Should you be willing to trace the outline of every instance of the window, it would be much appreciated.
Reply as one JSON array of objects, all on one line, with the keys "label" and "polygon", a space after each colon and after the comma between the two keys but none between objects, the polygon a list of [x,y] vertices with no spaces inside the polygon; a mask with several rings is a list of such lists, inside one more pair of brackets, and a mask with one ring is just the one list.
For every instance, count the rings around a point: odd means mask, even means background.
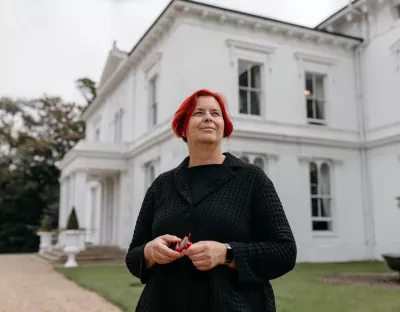
[{"label": "window", "polygon": [[121,108],[115,113],[114,120],[114,142],[120,143],[122,140],[122,129],[123,123],[122,125],[123,119],[123,109]]},{"label": "window", "polygon": [[100,128],[96,128],[95,131],[94,139],[95,141],[99,141],[100,139]]},{"label": "window", "polygon": [[330,184],[330,168],[328,164],[324,162],[320,163],[314,162],[309,163],[310,185],[311,205],[312,227],[312,231],[332,231],[332,200]]},{"label": "window", "polygon": [[265,170],[264,159],[260,157],[257,157],[244,155],[239,158],[244,162],[249,163],[256,165],[262,169]]},{"label": "window", "polygon": [[400,17],[400,4],[396,4],[394,8],[395,12],[396,15],[395,15],[398,20]]},{"label": "window", "polygon": [[154,76],[149,82],[149,108],[148,112],[149,116],[147,117],[149,118],[148,122],[149,126],[153,126],[157,124],[157,76]]},{"label": "window", "polygon": [[151,186],[156,177],[156,173],[155,164],[152,162],[150,162],[145,165],[145,180],[146,186],[147,188]]},{"label": "window", "polygon": [[308,123],[320,125],[325,124],[325,75],[310,73],[306,73],[305,84],[305,90],[307,115]]},{"label": "window", "polygon": [[239,72],[238,82],[239,84],[239,113],[242,114],[256,115],[259,116],[261,115],[261,85],[262,87],[261,78],[261,65],[259,64],[242,60],[239,60],[238,64]]}]

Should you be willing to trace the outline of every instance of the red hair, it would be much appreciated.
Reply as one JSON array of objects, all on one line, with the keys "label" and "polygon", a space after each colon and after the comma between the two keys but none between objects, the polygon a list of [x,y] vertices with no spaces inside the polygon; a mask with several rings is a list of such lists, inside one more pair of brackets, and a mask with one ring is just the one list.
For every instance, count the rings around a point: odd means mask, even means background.
[{"label": "red hair", "polygon": [[222,95],[210,91],[205,89],[202,89],[195,92],[187,98],[185,99],[176,112],[173,119],[172,124],[172,128],[176,136],[180,137],[187,143],[186,132],[190,118],[196,106],[197,98],[203,96],[211,96],[215,98],[219,104],[224,122],[224,133],[223,137],[229,137],[233,131],[233,126],[232,122],[229,117],[226,108],[225,101]]}]

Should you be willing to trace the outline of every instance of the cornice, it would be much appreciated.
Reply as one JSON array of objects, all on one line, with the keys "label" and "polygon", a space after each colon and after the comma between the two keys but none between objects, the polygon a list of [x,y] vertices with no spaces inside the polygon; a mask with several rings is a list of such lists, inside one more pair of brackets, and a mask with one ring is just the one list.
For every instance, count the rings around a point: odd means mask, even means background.
[{"label": "cornice", "polygon": [[81,118],[86,121],[97,109],[103,105],[108,96],[126,76],[130,71],[138,66],[149,56],[156,45],[158,45],[173,28],[179,27],[178,19],[185,16],[195,17],[205,22],[212,23],[227,24],[236,27],[241,27],[260,32],[271,33],[275,35],[280,35],[287,39],[294,38],[304,41],[309,41],[315,44],[327,44],[347,49],[351,49],[359,45],[362,40],[335,34],[327,33],[322,31],[272,20],[239,12],[237,12],[200,3],[189,1],[176,0],[171,2],[163,13],[139,41],[129,54],[126,60],[122,61],[119,67],[107,80],[93,102],[87,107]]}]

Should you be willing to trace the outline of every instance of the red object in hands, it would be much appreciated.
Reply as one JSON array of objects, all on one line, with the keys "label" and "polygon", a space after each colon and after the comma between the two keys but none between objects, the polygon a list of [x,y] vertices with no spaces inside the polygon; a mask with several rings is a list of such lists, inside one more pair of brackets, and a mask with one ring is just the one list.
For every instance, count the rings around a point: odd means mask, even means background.
[{"label": "red object in hands", "polygon": [[177,243],[175,247],[173,249],[179,252],[181,252],[185,249],[189,248],[192,244],[191,240],[190,242],[191,235],[189,232],[188,236],[185,236],[180,243]]}]

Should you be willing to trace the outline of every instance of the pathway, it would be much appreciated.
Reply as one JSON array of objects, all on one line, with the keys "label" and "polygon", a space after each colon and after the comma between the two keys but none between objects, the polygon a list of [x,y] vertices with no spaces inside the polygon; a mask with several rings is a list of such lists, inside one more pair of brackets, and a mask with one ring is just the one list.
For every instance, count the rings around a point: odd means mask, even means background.
[{"label": "pathway", "polygon": [[55,312],[122,312],[117,308],[95,293],[89,291],[77,286],[74,282],[67,280],[64,276],[57,272],[48,264],[30,255],[0,255],[0,312]]}]

